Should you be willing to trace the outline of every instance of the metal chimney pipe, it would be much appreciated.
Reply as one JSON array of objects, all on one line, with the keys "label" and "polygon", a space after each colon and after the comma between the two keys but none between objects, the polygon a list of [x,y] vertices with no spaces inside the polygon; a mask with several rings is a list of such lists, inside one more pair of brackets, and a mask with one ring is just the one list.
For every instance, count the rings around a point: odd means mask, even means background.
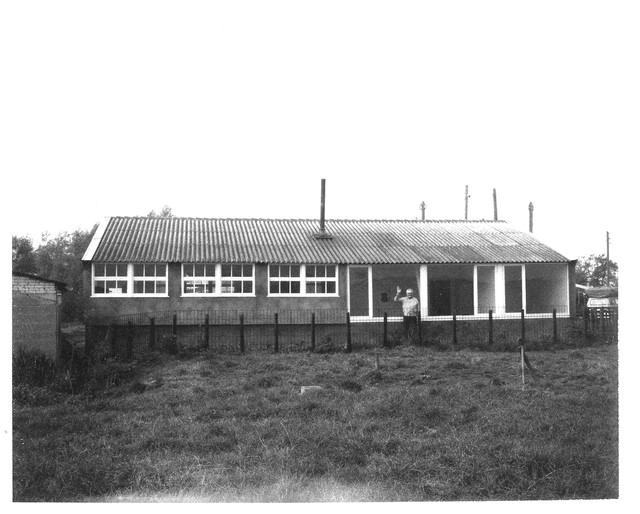
[{"label": "metal chimney pipe", "polygon": [[422,221],[425,221],[425,214],[426,204],[423,200],[420,205],[422,218]]},{"label": "metal chimney pipe", "polygon": [[498,221],[498,217],[497,198],[496,190],[497,189],[493,188],[493,197],[494,217],[494,221]]},{"label": "metal chimney pipe", "polygon": [[534,206],[532,202],[530,202],[529,205],[529,232],[533,233],[533,216]]},{"label": "metal chimney pipe", "polygon": [[321,179],[321,200],[320,221],[320,232],[325,233],[325,178]]},{"label": "metal chimney pipe", "polygon": [[467,220],[468,218],[468,201],[469,197],[468,190],[468,185],[465,185],[465,218],[463,219]]}]

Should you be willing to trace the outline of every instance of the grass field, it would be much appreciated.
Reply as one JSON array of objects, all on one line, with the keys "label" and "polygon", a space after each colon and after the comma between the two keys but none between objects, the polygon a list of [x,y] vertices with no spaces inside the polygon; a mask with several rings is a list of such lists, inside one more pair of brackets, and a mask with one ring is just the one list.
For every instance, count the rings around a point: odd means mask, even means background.
[{"label": "grass field", "polygon": [[[56,395],[35,389],[14,404],[14,501],[281,501],[383,501],[416,500],[617,498],[618,491],[617,347],[595,347],[528,353],[540,376],[527,375],[524,391],[521,384],[518,353],[446,352],[406,346],[380,352],[380,367],[376,372],[374,351],[345,354],[297,354],[197,355],[181,358],[159,355],[139,366],[136,374],[118,385],[94,395]],[[319,385],[324,389],[300,395],[300,386]]]}]

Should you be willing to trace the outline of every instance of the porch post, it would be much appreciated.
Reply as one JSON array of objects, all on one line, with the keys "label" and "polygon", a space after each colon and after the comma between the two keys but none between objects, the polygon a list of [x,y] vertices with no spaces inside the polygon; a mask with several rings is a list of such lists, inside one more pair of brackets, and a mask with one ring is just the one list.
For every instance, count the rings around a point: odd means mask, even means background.
[{"label": "porch post", "polygon": [[420,319],[426,319],[428,315],[428,282],[427,265],[422,263],[419,270],[419,284],[418,284],[420,296]]}]

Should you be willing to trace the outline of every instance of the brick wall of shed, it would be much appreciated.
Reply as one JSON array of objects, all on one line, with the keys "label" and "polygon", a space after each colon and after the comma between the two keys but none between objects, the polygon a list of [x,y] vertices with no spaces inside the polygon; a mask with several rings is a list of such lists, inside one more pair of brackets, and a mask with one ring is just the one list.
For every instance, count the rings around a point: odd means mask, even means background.
[{"label": "brick wall of shed", "polygon": [[[14,354],[20,348],[40,351],[55,360],[56,356],[57,334],[57,311],[55,285],[44,283],[42,287],[31,284],[26,287],[14,288],[12,296],[12,346]],[[43,286],[49,286],[53,287],[53,292],[42,292],[49,288]]]},{"label": "brick wall of shed", "polygon": [[103,316],[118,316],[142,312],[147,313],[167,311],[201,310],[216,311],[230,310],[249,311],[279,311],[298,310],[309,311],[325,309],[337,309],[346,310],[346,266],[340,265],[338,269],[338,297],[268,297],[268,273],[266,264],[255,264],[255,296],[249,297],[181,297],[181,265],[177,263],[170,263],[168,269],[169,274],[168,285],[169,296],[160,298],[144,297],[91,297],[91,263],[85,263],[83,274],[83,293],[89,306],[88,316],[99,318]]}]

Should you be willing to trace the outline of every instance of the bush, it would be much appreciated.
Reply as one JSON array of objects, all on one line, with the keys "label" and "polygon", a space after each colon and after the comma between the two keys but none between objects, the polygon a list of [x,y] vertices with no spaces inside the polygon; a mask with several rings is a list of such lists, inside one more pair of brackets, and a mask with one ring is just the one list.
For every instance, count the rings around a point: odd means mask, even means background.
[{"label": "bush", "polygon": [[14,385],[22,384],[42,387],[53,383],[56,377],[57,372],[55,362],[41,352],[33,350],[27,350],[20,348],[17,353],[13,355],[12,376]]}]

